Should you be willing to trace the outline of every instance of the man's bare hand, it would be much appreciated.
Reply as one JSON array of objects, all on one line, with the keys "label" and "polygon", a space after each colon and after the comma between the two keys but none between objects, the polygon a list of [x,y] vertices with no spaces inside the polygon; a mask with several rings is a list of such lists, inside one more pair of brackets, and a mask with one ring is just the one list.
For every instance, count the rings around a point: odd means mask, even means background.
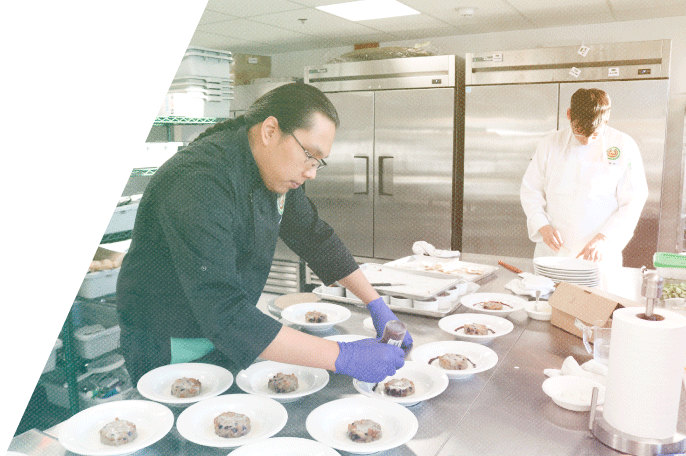
[{"label": "man's bare hand", "polygon": [[541,234],[546,245],[552,249],[553,251],[558,252],[564,244],[564,242],[559,231],[550,225],[545,225],[539,229],[539,233]]},{"label": "man's bare hand", "polygon": [[594,237],[584,248],[577,256],[577,258],[581,258],[587,260],[598,262],[602,260],[604,251],[607,245],[607,240],[606,236],[601,233],[597,233]]}]

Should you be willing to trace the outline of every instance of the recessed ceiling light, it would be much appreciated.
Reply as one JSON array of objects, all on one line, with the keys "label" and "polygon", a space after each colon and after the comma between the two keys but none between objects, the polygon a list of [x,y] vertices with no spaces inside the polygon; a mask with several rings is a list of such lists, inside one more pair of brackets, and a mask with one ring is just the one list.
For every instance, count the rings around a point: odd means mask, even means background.
[{"label": "recessed ceiling light", "polygon": [[420,14],[419,12],[395,0],[359,0],[350,2],[319,6],[316,8],[322,11],[353,21],[358,21]]}]

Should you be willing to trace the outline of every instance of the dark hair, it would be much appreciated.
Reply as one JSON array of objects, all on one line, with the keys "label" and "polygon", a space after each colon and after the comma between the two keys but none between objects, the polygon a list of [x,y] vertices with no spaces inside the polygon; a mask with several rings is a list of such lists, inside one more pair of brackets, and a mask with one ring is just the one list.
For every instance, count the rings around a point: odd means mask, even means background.
[{"label": "dark hair", "polygon": [[592,88],[590,89],[579,89],[571,96],[570,111],[570,119],[576,133],[589,137],[604,123],[609,119],[611,104],[610,96],[605,91],[598,89]]},{"label": "dark hair", "polygon": [[280,130],[285,134],[290,134],[297,129],[308,129],[313,126],[313,113],[320,113],[327,117],[335,123],[337,128],[340,124],[339,118],[335,108],[329,99],[318,89],[313,86],[302,83],[292,83],[280,86],[264,94],[251,105],[244,114],[234,119],[229,119],[214,125],[201,133],[194,141],[198,140],[216,132],[229,129],[236,129],[244,125],[249,128],[264,121],[267,117],[274,116],[278,121]]}]

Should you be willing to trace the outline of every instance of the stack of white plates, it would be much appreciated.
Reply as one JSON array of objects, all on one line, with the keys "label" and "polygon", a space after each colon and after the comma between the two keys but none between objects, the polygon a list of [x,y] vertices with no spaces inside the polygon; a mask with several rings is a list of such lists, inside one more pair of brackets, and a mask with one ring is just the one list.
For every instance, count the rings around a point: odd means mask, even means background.
[{"label": "stack of white plates", "polygon": [[590,287],[594,287],[598,285],[600,280],[600,273],[597,263],[586,260],[564,257],[537,257],[533,260],[535,274],[547,277],[557,283],[561,281]]}]

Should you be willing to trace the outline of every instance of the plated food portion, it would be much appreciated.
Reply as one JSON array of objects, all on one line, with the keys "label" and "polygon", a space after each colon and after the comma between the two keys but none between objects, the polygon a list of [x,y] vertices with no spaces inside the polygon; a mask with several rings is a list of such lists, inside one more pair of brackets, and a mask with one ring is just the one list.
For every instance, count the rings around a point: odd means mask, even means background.
[{"label": "plated food portion", "polygon": [[413,438],[418,428],[418,421],[414,414],[401,405],[379,399],[366,397],[352,397],[332,401],[319,406],[310,413],[306,421],[306,428],[308,432],[315,440],[338,450],[358,454],[369,454],[392,449],[404,444]]},{"label": "plated food portion", "polygon": [[219,395],[229,389],[234,380],[233,375],[226,369],[215,365],[200,363],[179,363],[162,366],[144,374],[138,382],[137,389],[142,396],[151,400],[171,404],[188,404]]},{"label": "plated food portion", "polygon": [[294,401],[311,394],[315,393],[325,387],[329,381],[329,373],[324,369],[313,368],[268,361],[261,361],[238,373],[236,383],[240,389],[249,394],[268,397],[284,403]]},{"label": "plated food portion", "polygon": [[433,366],[415,361],[406,361],[404,366],[396,371],[394,375],[385,379],[377,384],[362,382],[357,379],[353,380],[353,385],[356,390],[366,396],[374,398],[379,398],[397,403],[404,406],[411,406],[439,395],[448,387],[449,380],[446,374]]},{"label": "plated food portion", "polygon": [[334,325],[342,323],[351,317],[351,312],[346,307],[334,304],[321,302],[307,302],[309,303],[294,304],[285,308],[281,312],[281,317],[291,323],[296,324],[310,331],[323,331],[331,329]]},{"label": "plated food portion", "polygon": [[270,437],[279,432],[285,425],[287,421],[287,411],[281,404],[270,398],[244,394],[230,394],[215,397],[198,402],[185,409],[179,416],[177,420],[177,429],[184,438],[196,444],[219,448],[231,448],[262,440]]},{"label": "plated food portion", "polygon": [[459,338],[475,342],[486,342],[498,337],[508,334],[514,329],[513,323],[502,317],[480,313],[461,313],[447,316],[441,319],[438,323],[440,329]]},{"label": "plated food portion", "polygon": [[73,453],[84,455],[118,455],[131,453],[147,447],[163,438],[172,429],[174,422],[174,416],[169,408],[160,403],[142,400],[126,400],[100,404],[86,409],[78,413],[66,421],[59,430],[58,439],[62,446]]},{"label": "plated food portion", "polygon": [[414,347],[411,353],[412,359],[419,363],[425,363],[441,370],[450,378],[465,378],[477,373],[486,371],[496,366],[499,357],[493,350],[478,343],[459,341],[438,341]]},{"label": "plated food portion", "polygon": [[460,298],[460,303],[471,311],[481,312],[502,317],[509,315],[511,313],[525,308],[527,301],[519,297],[508,294],[500,293],[473,293]]}]

